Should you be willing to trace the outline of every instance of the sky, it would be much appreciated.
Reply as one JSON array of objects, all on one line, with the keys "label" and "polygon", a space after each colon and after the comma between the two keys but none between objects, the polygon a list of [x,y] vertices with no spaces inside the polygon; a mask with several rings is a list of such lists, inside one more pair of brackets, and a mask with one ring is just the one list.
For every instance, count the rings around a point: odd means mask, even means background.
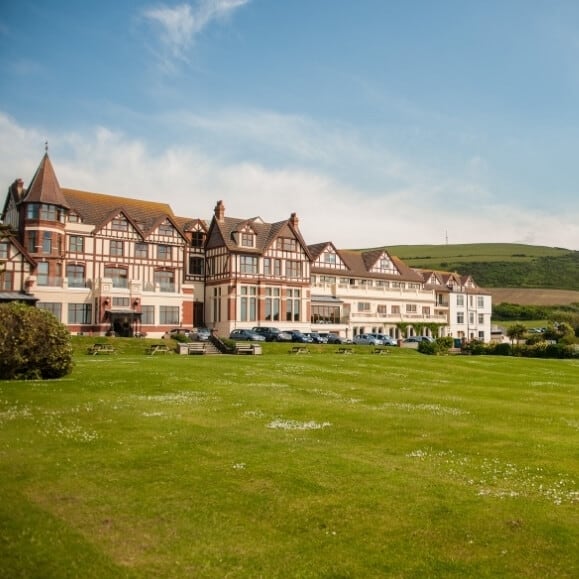
[{"label": "sky", "polygon": [[61,187],[169,203],[177,216],[211,219],[216,202],[222,199],[228,216],[278,222],[297,214],[306,243],[332,242],[340,249],[399,245],[509,242],[579,249],[579,2],[573,0],[198,0],[167,2],[134,0],[23,0],[0,3],[0,183],[5,189],[20,176],[28,186],[47,147]]}]

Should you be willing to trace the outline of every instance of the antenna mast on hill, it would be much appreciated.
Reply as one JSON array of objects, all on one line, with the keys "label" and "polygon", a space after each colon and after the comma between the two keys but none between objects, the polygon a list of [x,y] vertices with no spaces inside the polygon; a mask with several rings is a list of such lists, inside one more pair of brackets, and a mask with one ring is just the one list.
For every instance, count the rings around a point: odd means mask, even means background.
[{"label": "antenna mast on hill", "polygon": [[448,245],[448,232],[449,231],[445,230],[445,244]]}]

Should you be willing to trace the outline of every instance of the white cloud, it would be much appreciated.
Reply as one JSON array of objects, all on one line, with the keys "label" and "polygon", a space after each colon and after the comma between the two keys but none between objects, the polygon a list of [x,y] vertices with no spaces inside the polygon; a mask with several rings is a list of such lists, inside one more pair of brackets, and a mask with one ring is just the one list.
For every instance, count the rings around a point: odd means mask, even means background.
[{"label": "white cloud", "polygon": [[[504,201],[496,202],[490,193],[476,184],[449,179],[441,183],[433,183],[423,178],[412,179],[412,166],[408,163],[397,166],[404,177],[401,187],[387,189],[379,194],[354,185],[345,185],[329,172],[295,163],[291,165],[267,166],[255,160],[225,161],[196,146],[171,146],[154,155],[147,144],[106,128],[98,128],[89,134],[50,134],[49,153],[61,186],[168,203],[179,216],[210,218],[217,200],[223,200],[227,215],[243,218],[259,215],[268,223],[287,219],[293,211],[298,214],[303,235],[308,243],[332,241],[342,249],[404,244],[442,244],[448,231],[449,243],[515,242],[564,247],[579,250],[579,214],[570,208],[549,215]],[[0,113],[0,182],[6,191],[15,178],[21,177],[29,183],[44,152],[45,135],[42,130],[21,126],[14,120]],[[300,137],[308,142],[307,134]]]},{"label": "white cloud", "polygon": [[160,32],[161,51],[157,54],[166,70],[174,69],[174,60],[188,62],[189,52],[197,36],[209,25],[214,21],[222,20],[235,10],[247,4],[250,0],[199,0],[195,5],[185,3],[174,6],[164,6],[157,8],[149,8],[143,12],[143,17],[155,25]]}]

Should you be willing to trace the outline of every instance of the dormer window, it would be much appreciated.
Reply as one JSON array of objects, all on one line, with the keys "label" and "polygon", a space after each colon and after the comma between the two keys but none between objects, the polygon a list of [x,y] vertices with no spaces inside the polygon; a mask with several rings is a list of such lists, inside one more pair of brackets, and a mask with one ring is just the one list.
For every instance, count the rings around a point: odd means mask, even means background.
[{"label": "dormer window", "polygon": [[249,231],[250,232],[242,232],[240,238],[240,245],[243,247],[251,247],[249,248],[255,247],[255,236],[253,232]]},{"label": "dormer window", "polygon": [[166,221],[166,222],[160,224],[159,229],[159,234],[165,236],[173,236],[174,230],[173,226],[170,222]]},{"label": "dormer window", "polygon": [[112,220],[111,224],[111,228],[116,231],[128,231],[128,222],[122,217],[117,217]]},{"label": "dormer window", "polygon": [[277,243],[277,248],[286,251],[296,251],[297,247],[297,243],[295,238],[289,238],[281,237],[283,238],[278,238]]},{"label": "dormer window", "polygon": [[327,264],[331,265],[335,265],[336,263],[336,254],[332,253],[325,253],[324,256],[324,262]]},{"label": "dormer window", "polygon": [[200,230],[196,231],[193,231],[192,234],[191,243],[191,247],[197,248],[201,248],[204,246],[205,242],[206,235],[204,231]]}]

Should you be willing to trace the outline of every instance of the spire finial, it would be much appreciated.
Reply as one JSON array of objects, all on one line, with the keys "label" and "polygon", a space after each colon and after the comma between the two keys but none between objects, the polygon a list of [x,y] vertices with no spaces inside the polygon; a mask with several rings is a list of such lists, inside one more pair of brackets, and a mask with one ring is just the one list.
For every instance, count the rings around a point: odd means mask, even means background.
[{"label": "spire finial", "polygon": [[44,142],[45,148],[45,154],[49,153],[48,152],[48,140],[45,140],[45,144]]}]

